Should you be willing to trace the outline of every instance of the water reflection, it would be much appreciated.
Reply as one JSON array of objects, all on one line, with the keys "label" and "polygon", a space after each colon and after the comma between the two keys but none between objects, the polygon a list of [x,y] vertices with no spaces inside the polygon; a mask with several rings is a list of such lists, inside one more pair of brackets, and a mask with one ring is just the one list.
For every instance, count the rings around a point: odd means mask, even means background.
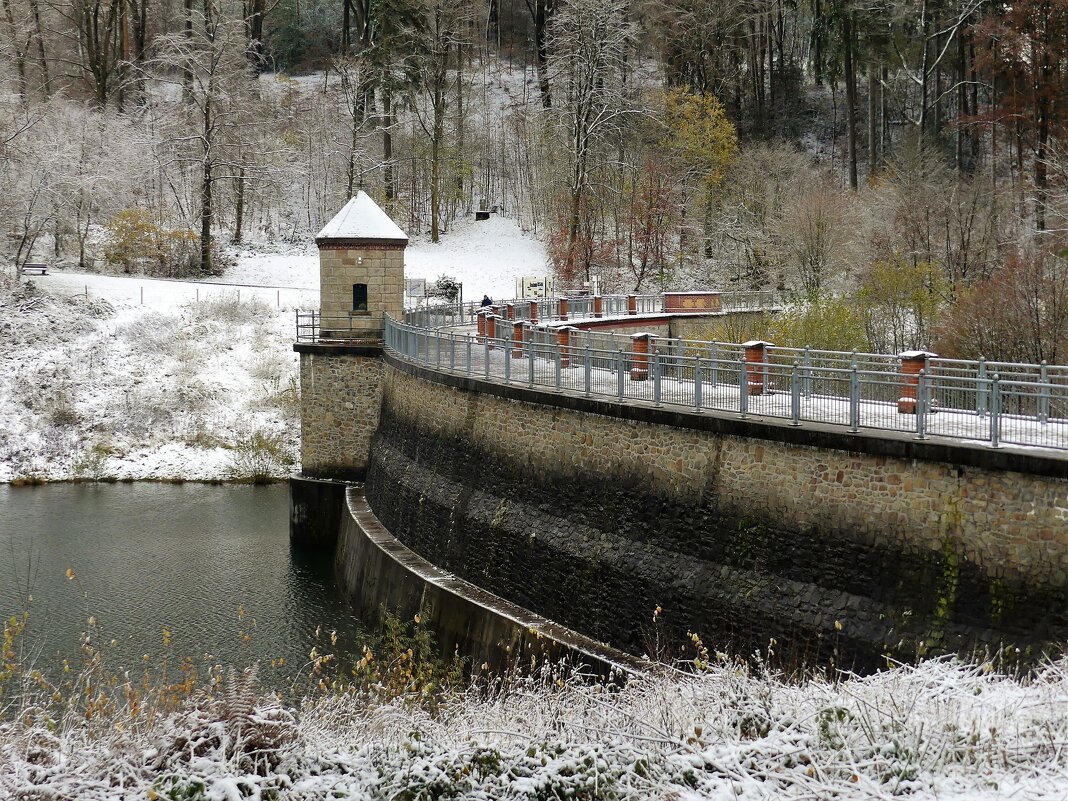
[{"label": "water reflection", "polygon": [[[163,628],[170,630],[170,657],[213,655],[213,661],[242,666],[258,660],[267,683],[286,684],[285,677],[304,664],[312,647],[328,651],[330,631],[338,631],[338,648],[353,650],[361,630],[334,585],[329,554],[318,558],[291,552],[288,539],[288,495],[285,486],[262,487],[144,484],[56,485],[25,488],[0,487],[0,613],[16,613],[30,591],[30,630],[43,670],[56,671],[64,658],[77,659],[79,639],[90,616],[96,619],[110,665],[138,665],[146,652],[155,660],[163,653]],[[272,671],[269,662],[283,658],[286,669]]]}]

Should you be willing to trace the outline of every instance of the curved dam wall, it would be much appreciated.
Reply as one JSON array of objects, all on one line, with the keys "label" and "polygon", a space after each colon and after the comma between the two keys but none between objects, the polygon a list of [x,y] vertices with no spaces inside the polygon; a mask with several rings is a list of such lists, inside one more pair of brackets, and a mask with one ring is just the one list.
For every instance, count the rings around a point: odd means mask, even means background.
[{"label": "curved dam wall", "polygon": [[385,356],[379,424],[371,446],[366,492],[372,509],[393,534],[427,560],[519,605],[634,654],[648,651],[655,608],[676,639],[698,631],[708,646],[741,654],[772,647],[780,657],[819,661],[837,655],[838,664],[867,670],[885,664],[883,653],[904,659],[983,648],[1018,647],[1025,658],[1068,639],[1068,482],[1065,461],[1006,450],[985,450],[898,437],[882,438],[754,420],[720,418],[527,390],[426,371]]},{"label": "curved dam wall", "polygon": [[375,621],[385,609],[406,620],[423,613],[436,635],[436,643],[443,656],[460,655],[472,673],[504,673],[517,668],[527,672],[544,666],[558,667],[564,663],[613,681],[656,668],[496,596],[427,562],[394,538],[369,507],[361,486],[300,476],[290,477],[292,545],[323,555],[332,555],[338,583],[361,620]]}]

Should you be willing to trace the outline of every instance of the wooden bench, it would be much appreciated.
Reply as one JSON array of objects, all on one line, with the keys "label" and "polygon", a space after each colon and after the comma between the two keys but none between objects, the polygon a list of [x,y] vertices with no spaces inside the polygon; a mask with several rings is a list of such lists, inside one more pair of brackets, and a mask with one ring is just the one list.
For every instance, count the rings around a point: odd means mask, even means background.
[{"label": "wooden bench", "polygon": [[33,273],[43,275],[47,274],[48,265],[44,263],[25,263],[20,271],[24,274]]}]

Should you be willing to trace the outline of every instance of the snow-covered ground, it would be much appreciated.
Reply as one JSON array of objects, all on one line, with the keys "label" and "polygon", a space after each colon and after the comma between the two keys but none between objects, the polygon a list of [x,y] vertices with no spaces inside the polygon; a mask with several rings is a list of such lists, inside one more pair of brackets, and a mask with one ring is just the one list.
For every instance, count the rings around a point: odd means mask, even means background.
[{"label": "snow-covered ground", "polygon": [[243,692],[237,681],[172,716],[142,720],[68,715],[60,729],[19,721],[0,725],[0,797],[94,801],[153,798],[240,799],[467,799],[665,801],[788,799],[941,799],[945,801],[1064,801],[1068,781],[1068,665],[1062,660],[1024,682],[996,675],[989,666],[931,662],[869,676],[789,682],[725,661],[695,676],[653,677],[612,692],[597,684],[521,682],[487,694],[476,691],[447,698],[434,715],[402,698],[381,704],[345,692],[310,697],[298,711]]},{"label": "snow-covered ground", "polygon": [[[50,270],[47,275],[30,277],[33,287],[0,286],[0,481],[90,479],[222,480],[285,475],[295,466],[298,448],[296,355],[292,351],[295,309],[318,307],[318,258],[313,243],[282,248],[253,245],[235,252],[236,264],[221,277],[205,281],[178,281]],[[545,273],[545,248],[522,233],[513,221],[496,217],[481,223],[461,221],[436,244],[414,241],[406,253],[406,276],[433,279],[446,273],[463,282],[466,297],[513,295],[516,276]]]}]

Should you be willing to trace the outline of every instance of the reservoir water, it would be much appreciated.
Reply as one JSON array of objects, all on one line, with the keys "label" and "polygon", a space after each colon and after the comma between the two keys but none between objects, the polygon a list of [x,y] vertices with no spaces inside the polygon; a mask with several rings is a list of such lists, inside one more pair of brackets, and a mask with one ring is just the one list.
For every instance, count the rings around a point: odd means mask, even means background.
[{"label": "reservoir water", "polygon": [[52,675],[62,668],[64,658],[78,665],[82,633],[92,630],[88,619],[95,619],[94,641],[111,669],[140,666],[146,653],[154,664],[164,657],[172,664],[184,657],[241,668],[259,661],[264,685],[283,691],[308,660],[308,652],[337,653],[356,650],[362,629],[334,584],[330,557],[312,558],[290,550],[288,535],[288,491],[284,485],[263,487],[137,483],[129,484],[59,484],[30,487],[0,486],[0,612],[5,618],[20,613],[30,595],[27,641],[32,647],[37,667]]}]

